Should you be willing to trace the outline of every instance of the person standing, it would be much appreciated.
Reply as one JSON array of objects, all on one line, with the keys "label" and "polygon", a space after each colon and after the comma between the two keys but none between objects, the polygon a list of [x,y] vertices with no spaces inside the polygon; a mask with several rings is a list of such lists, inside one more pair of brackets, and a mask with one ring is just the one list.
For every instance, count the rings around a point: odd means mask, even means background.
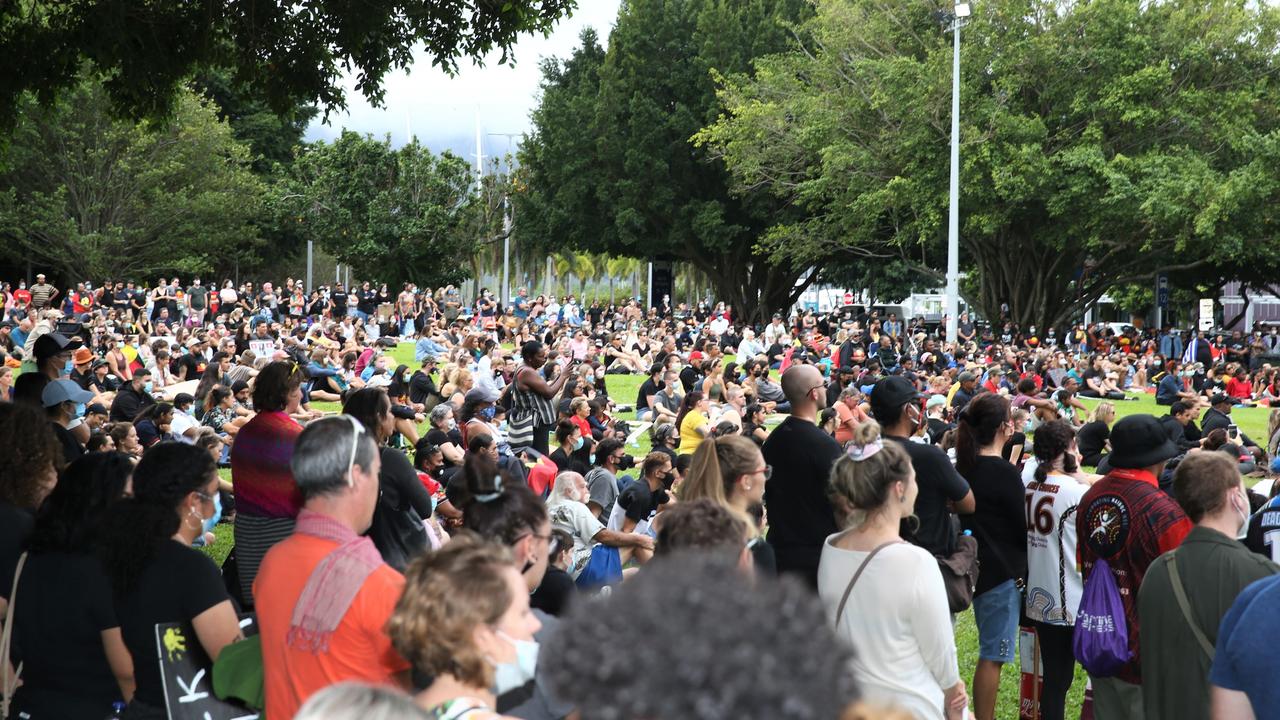
[{"label": "person standing", "polygon": [[39,272],[36,276],[36,283],[29,288],[31,309],[37,311],[42,310],[48,307],[56,307],[55,301],[60,291],[52,285],[47,283],[45,274]]},{"label": "person standing", "polygon": [[1079,469],[1079,456],[1073,428],[1065,421],[1053,420],[1045,423],[1036,431],[1034,449],[1037,462],[1034,476],[1026,482],[1027,521],[1026,526],[1027,560],[1028,565],[1025,614],[1036,630],[1042,661],[1044,683],[1040,698],[1040,719],[1045,720],[1064,720],[1065,699],[1073,681],[1075,662],[1073,647],[1074,624],[1082,596],[1082,580],[1077,561],[1076,515],[1080,501],[1087,490],[1086,477]]},{"label": "person standing", "polygon": [[1025,491],[1017,468],[1002,456],[1002,448],[1014,432],[1009,401],[1005,396],[983,392],[968,402],[959,416],[956,450],[956,468],[973,489],[976,506],[973,514],[962,517],[962,525],[978,539],[980,571],[974,593],[973,608],[979,635],[979,657],[973,683],[975,712],[978,720],[994,720],[1001,666],[1014,661],[1022,601],[1021,588],[1026,572],[1026,534]]},{"label": "person standing", "polygon": [[513,447],[531,447],[544,455],[549,454],[549,434],[556,422],[556,414],[551,399],[561,390],[571,373],[562,368],[557,377],[548,383],[540,371],[547,363],[548,353],[545,345],[536,341],[528,341],[521,348],[521,355],[524,363],[516,372],[512,381],[509,441]]},{"label": "person standing", "polygon": [[403,576],[385,563],[372,540],[362,535],[370,528],[379,496],[380,454],[373,436],[352,415],[315,420],[298,437],[289,465],[304,502],[294,532],[267,553],[252,587],[262,643],[266,713],[273,717],[290,718],[313,693],[338,682],[355,680],[394,685],[410,665],[393,649],[385,628],[405,585]]},{"label": "person standing", "polygon": [[817,587],[818,567],[824,540],[837,531],[835,517],[826,490],[826,480],[833,463],[840,454],[840,445],[816,425],[818,409],[825,404],[825,386],[818,368],[808,365],[795,365],[782,375],[782,389],[792,412],[769,436],[762,449],[765,462],[775,469],[772,479],[765,487],[764,501],[769,513],[770,527],[767,540],[774,551],[778,572],[800,574],[812,586]]},{"label": "person standing", "polygon": [[840,455],[830,473],[829,486],[832,502],[842,508],[844,530],[827,537],[822,547],[817,589],[828,618],[837,630],[858,651],[851,668],[868,699],[909,710],[912,717],[936,720],[966,717],[967,696],[958,669],[954,635],[941,574],[935,559],[925,550],[903,541],[899,532],[904,520],[910,517],[918,490],[909,456],[900,444],[884,441],[874,420],[857,426],[848,451]]},{"label": "person standing", "polygon": [[1157,480],[1168,460],[1180,454],[1177,447],[1168,437],[1155,417],[1143,414],[1124,417],[1114,425],[1111,435],[1110,472],[1084,493],[1076,519],[1082,575],[1086,586],[1098,560],[1105,559],[1111,570],[1124,607],[1131,660],[1113,677],[1090,675],[1093,687],[1095,715],[1100,720],[1143,717],[1143,701],[1138,593],[1149,567],[1160,555],[1179,546],[1193,525],[1175,501],[1159,489]]},{"label": "person standing", "polygon": [[1138,610],[1144,633],[1141,659],[1144,667],[1143,704],[1146,719],[1177,720],[1209,717],[1210,707],[1209,674],[1222,619],[1244,588],[1258,580],[1280,573],[1280,566],[1248,550],[1235,539],[1248,522],[1250,505],[1235,462],[1223,453],[1195,451],[1182,460],[1174,474],[1173,489],[1178,503],[1195,525],[1178,548],[1163,555],[1148,570],[1138,595]]},{"label": "person standing", "polygon": [[903,537],[934,555],[946,557],[955,553],[957,548],[958,524],[953,513],[972,513],[975,508],[974,494],[967,481],[956,471],[946,453],[934,445],[910,441],[926,421],[919,406],[920,394],[913,384],[899,376],[889,376],[878,381],[871,392],[870,401],[872,415],[884,429],[884,436],[902,447],[911,459],[919,491],[913,510],[918,521],[914,527],[904,526]]}]

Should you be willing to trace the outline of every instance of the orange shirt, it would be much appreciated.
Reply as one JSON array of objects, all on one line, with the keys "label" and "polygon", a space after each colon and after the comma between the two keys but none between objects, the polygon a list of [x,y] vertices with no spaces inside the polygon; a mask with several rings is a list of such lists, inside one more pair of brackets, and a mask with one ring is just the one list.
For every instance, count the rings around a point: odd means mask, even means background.
[{"label": "orange shirt", "polygon": [[332,636],[327,653],[310,653],[289,647],[285,640],[296,603],[313,569],[338,544],[314,536],[294,534],[271,549],[263,560],[253,588],[264,662],[266,711],[267,717],[285,719],[294,717],[301,705],[314,693],[334,683],[350,680],[393,685],[395,676],[410,666],[392,647],[384,628],[404,588],[404,577],[385,563],[367,578]]}]

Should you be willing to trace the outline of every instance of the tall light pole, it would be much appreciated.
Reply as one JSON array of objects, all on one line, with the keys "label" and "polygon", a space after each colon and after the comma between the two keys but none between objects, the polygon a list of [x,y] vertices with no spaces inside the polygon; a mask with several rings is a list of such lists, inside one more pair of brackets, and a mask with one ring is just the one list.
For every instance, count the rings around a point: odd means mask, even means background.
[{"label": "tall light pole", "polygon": [[[509,283],[509,276],[510,238],[512,226],[512,221],[508,193],[504,193],[503,206],[503,229],[504,235],[503,258],[502,291],[501,299],[504,305],[513,301]],[[509,160],[512,139],[519,136],[523,133],[498,133],[492,132],[487,135],[505,137],[508,142],[507,154]],[[508,187],[510,184],[510,179],[508,175]],[[511,167],[508,159],[508,170]]]},{"label": "tall light pole", "polygon": [[944,311],[947,315],[946,338],[947,343],[956,343],[958,333],[959,297],[958,289],[959,273],[959,134],[960,98],[960,29],[971,13],[970,4],[961,2],[955,5],[953,14],[948,16],[953,34],[953,59],[950,165],[947,272],[946,277],[946,303]]}]

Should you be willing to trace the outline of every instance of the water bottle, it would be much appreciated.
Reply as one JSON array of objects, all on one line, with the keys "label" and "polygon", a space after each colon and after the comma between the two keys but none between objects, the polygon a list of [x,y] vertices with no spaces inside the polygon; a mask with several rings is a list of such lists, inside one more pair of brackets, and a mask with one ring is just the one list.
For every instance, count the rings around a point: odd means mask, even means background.
[{"label": "water bottle", "polygon": [[123,715],[126,707],[126,703],[122,701],[115,701],[112,705],[112,710],[110,714],[104,720],[119,720]]}]

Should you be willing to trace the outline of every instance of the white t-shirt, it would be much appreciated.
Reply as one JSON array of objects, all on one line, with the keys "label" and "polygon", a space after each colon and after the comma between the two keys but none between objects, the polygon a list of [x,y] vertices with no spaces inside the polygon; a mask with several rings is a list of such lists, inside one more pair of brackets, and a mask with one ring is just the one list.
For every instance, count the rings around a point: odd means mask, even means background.
[{"label": "white t-shirt", "polygon": [[1027,480],[1027,552],[1028,572],[1025,607],[1027,616],[1032,620],[1057,625],[1073,625],[1081,599],[1084,585],[1077,560],[1076,508],[1089,487],[1067,475],[1051,473],[1043,484]]},{"label": "white t-shirt", "polygon": [[564,500],[548,504],[547,508],[552,525],[570,534],[574,540],[571,564],[568,573],[576,579],[588,562],[596,543],[593,539],[604,527],[583,502]]},{"label": "white t-shirt", "polygon": [[170,427],[171,434],[179,440],[190,444],[195,443],[193,439],[185,435],[186,430],[200,427],[200,422],[187,413],[175,408]]},{"label": "white t-shirt", "polygon": [[835,617],[841,599],[854,573],[869,554],[835,547],[835,534],[824,541],[818,574],[818,592],[829,620],[840,634],[858,650],[851,667],[869,702],[900,707],[921,720],[943,720],[944,688],[952,687],[960,680],[954,636],[944,585],[936,559],[922,548],[903,542],[886,548],[873,558],[852,590],[842,617]]}]

